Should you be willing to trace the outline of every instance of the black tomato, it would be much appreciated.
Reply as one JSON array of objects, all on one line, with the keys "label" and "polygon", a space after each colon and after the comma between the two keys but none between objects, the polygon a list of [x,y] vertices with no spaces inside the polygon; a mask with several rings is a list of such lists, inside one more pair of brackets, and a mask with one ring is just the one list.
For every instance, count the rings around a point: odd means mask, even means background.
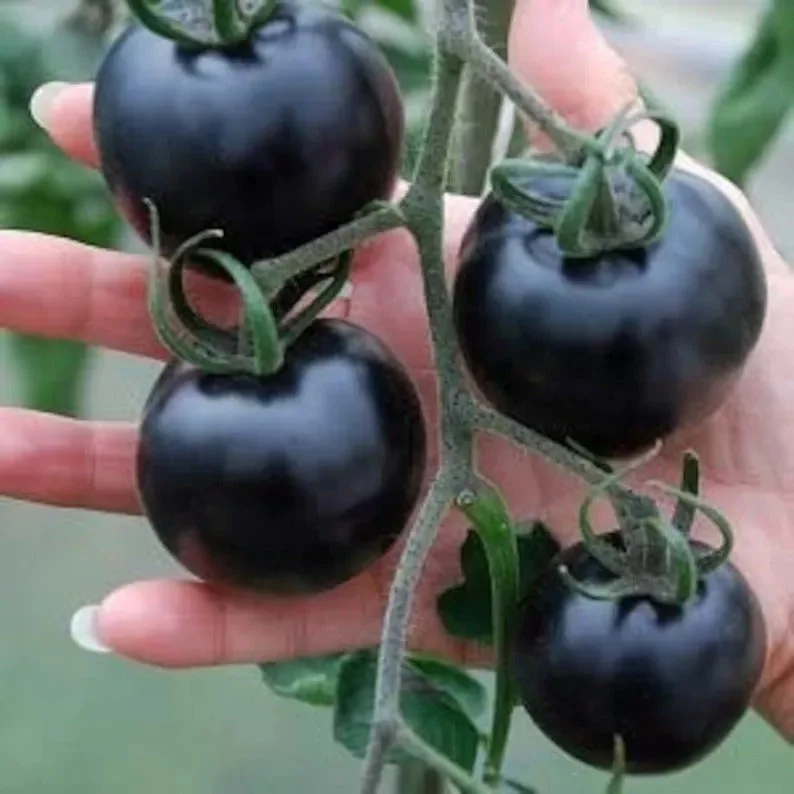
[{"label": "black tomato", "polygon": [[396,77],[374,42],[346,18],[316,7],[279,2],[268,22],[237,48],[189,50],[134,23],[111,45],[96,78],[94,122],[104,176],[122,213],[145,240],[150,243],[150,215],[143,198],[157,205],[164,253],[169,254],[189,237],[211,228],[222,228],[226,238],[218,245],[244,263],[285,253],[352,220],[355,214],[369,202],[390,197],[398,172],[404,134],[404,111]]},{"label": "black tomato", "polygon": [[169,364],[156,382],[144,411],[137,465],[139,492],[144,510],[161,542],[188,570],[204,580],[254,590],[289,593],[327,590],[353,577],[385,553],[399,537],[414,508],[422,486],[426,463],[426,430],[418,394],[404,367],[378,339],[362,329],[340,320],[316,321],[289,349],[283,366],[276,374],[265,377],[208,374],[182,362]]},{"label": "black tomato", "polygon": [[[714,186],[697,176],[674,169],[663,186],[671,210],[668,228],[660,241],[645,248],[612,252],[588,259],[573,259],[563,256],[551,232],[504,208],[491,194],[483,201],[464,237],[454,292],[454,319],[466,365],[483,396],[500,412],[558,442],[569,438],[601,457],[632,456],[677,429],[704,420],[717,409],[739,377],[760,335],[766,309],[766,284],[760,256],[749,229],[733,204]],[[548,181],[549,195],[560,195],[559,186]]]},{"label": "black tomato", "polygon": [[642,596],[615,601],[595,600],[572,591],[559,575],[557,566],[564,562],[575,577],[588,582],[606,582],[612,577],[579,543],[561,553],[527,595],[520,612],[512,660],[513,670],[523,706],[541,732],[569,755],[596,768],[609,769],[613,763],[615,734],[624,739],[629,774],[660,774],[678,771],[697,763],[722,743],[746,712],[760,676],[765,656],[766,634],[762,614],[752,590],[735,567],[728,563],[702,578],[695,600],[685,607],[665,606]]}]

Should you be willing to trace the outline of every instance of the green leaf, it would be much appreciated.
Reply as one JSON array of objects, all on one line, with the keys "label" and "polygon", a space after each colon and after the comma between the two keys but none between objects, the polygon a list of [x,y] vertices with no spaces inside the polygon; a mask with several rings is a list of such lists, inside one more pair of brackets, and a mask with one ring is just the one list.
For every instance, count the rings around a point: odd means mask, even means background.
[{"label": "green leaf", "polygon": [[433,658],[416,655],[412,655],[409,660],[411,665],[421,671],[424,676],[432,681],[437,689],[446,693],[455,700],[462,710],[474,721],[483,715],[487,706],[487,692],[481,683],[466,672],[455,666]]},{"label": "green leaf", "polygon": [[337,654],[322,657],[302,658],[280,662],[260,664],[259,668],[265,682],[274,693],[284,698],[295,700],[314,706],[333,706],[336,695],[339,671],[347,654]]},{"label": "green leaf", "polygon": [[750,173],[763,158],[781,130],[794,101],[794,92],[791,87],[794,76],[794,52],[781,46],[776,8],[772,7],[764,14],[749,46],[736,63],[712,106],[707,128],[708,143],[714,168],[740,186],[744,185]]},{"label": "green leaf", "polygon": [[[409,727],[428,744],[468,772],[474,768],[480,741],[480,733],[470,713],[472,707],[468,696],[462,700],[453,693],[459,691],[460,683],[451,688],[449,668],[444,671],[409,658],[404,664],[400,700],[401,715]],[[364,650],[347,657],[340,670],[334,719],[334,739],[358,758],[364,757],[371,732],[377,669],[377,653],[372,650]],[[397,748],[388,755],[388,763],[397,763],[406,758],[405,754]],[[467,689],[478,685],[473,679]],[[460,670],[456,676],[466,676]]]},{"label": "green leaf", "polygon": [[[438,600],[438,610],[445,629],[452,635],[490,645],[493,641],[491,610],[491,586],[487,559],[482,542],[474,530],[470,530],[461,549],[461,564],[464,581],[441,595]],[[519,561],[519,594],[525,593],[539,574],[560,550],[559,545],[542,522],[534,522],[522,533],[517,534],[517,546]]]}]

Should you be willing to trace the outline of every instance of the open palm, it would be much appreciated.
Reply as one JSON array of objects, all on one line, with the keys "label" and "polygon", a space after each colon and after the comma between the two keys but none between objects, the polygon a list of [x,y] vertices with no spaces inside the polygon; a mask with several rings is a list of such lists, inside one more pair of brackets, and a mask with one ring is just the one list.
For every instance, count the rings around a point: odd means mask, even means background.
[{"label": "open palm", "polygon": [[[745,572],[762,602],[770,638],[765,675],[756,701],[764,714],[784,733],[794,737],[794,557],[794,359],[789,352],[794,333],[794,281],[738,190],[709,174],[741,207],[765,251],[770,297],[768,317],[761,341],[736,392],[720,412],[696,432],[669,439],[648,475],[677,482],[682,449],[694,446],[701,458],[704,496],[724,512],[737,530],[736,564]],[[123,587],[105,599],[97,615],[98,636],[116,653],[150,664],[173,667],[255,662],[372,645],[378,638],[396,552],[354,580],[321,597],[280,600],[224,591],[191,580],[143,582]],[[82,341],[92,345],[165,360],[167,354],[156,339],[146,308],[147,259],[97,250],[73,242],[32,234],[1,232],[0,325],[14,331]],[[0,461],[0,492],[11,497],[55,505],[131,513],[138,512],[133,473],[138,431],[134,425],[82,422],[9,408],[0,409],[5,446]],[[510,42],[510,63],[574,124],[596,129],[635,93],[634,83],[588,19],[586,0],[521,0],[516,7]],[[410,236],[400,230],[382,235],[361,247],[354,265],[352,294],[332,310],[375,331],[411,369],[430,421],[436,413],[435,386],[418,263]],[[546,519],[565,541],[573,537],[581,485],[500,440],[484,437],[480,443],[479,469],[502,489],[516,514]],[[488,663],[479,650],[446,636],[435,613],[435,596],[459,578],[458,549],[464,528],[458,516],[451,515],[425,569],[411,635],[411,646],[442,653],[464,663]],[[89,166],[97,166],[91,131],[92,86],[83,85],[50,92],[43,121],[55,141],[70,155]],[[450,272],[454,267],[460,237],[476,206],[475,200],[449,196],[446,237]],[[227,288],[195,279],[194,290],[204,309],[223,314],[234,305]],[[681,166],[704,170],[682,156]]]}]

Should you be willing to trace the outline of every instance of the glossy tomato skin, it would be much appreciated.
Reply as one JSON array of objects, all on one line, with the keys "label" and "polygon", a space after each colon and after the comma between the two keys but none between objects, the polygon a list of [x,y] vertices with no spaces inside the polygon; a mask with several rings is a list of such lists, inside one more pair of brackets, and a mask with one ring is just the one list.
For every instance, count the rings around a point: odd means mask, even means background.
[{"label": "glossy tomato skin", "polygon": [[190,51],[133,23],[112,45],[97,74],[94,121],[103,172],[119,208],[144,240],[150,242],[150,217],[142,198],[148,198],[158,206],[164,252],[169,255],[184,239],[210,228],[224,229],[223,247],[244,263],[281,254],[352,221],[354,214],[372,200],[389,198],[397,176],[404,132],[403,107],[396,78],[374,42],[344,18],[311,5],[280,2],[269,21],[237,49]]},{"label": "glossy tomato skin", "polygon": [[[602,458],[634,455],[680,427],[700,422],[716,410],[737,381],[763,327],[767,298],[764,273],[757,247],[744,220],[722,192],[701,178],[675,169],[663,185],[672,213],[663,239],[646,249],[609,253],[596,258],[575,260],[563,257],[551,233],[507,210],[492,196],[485,198],[464,237],[454,292],[454,317],[460,344],[470,373],[485,398],[499,411],[559,442],[569,437]],[[557,184],[547,183],[550,195],[564,195]]]},{"label": "glossy tomato skin", "polygon": [[578,544],[562,552],[526,598],[521,610],[511,663],[524,708],[541,731],[563,751],[582,762],[603,769],[612,768],[615,733],[621,735],[626,745],[627,771],[632,774],[661,774],[683,770],[705,757],[727,737],[745,713],[761,675],[765,655],[766,635],[762,614],[756,598],[741,574],[730,563],[703,578],[695,602],[684,609],[661,605],[644,597],[615,602],[591,599],[571,591],[556,572],[562,561],[576,578],[590,582],[607,582],[611,575]]},{"label": "glossy tomato skin", "polygon": [[137,465],[140,498],[146,514],[161,542],[186,568],[203,580],[265,592],[310,593],[330,589],[360,573],[393,546],[409,519],[421,489],[426,463],[426,431],[419,397],[407,373],[386,347],[369,333],[343,320],[317,320],[289,349],[284,366],[273,376],[208,375],[182,362],[170,364],[157,381],[144,411]]}]

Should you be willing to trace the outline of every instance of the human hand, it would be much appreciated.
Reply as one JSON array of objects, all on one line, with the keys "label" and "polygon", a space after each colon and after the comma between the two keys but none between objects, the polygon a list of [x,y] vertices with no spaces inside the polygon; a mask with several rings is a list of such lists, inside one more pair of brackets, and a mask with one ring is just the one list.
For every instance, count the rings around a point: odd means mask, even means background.
[{"label": "human hand", "polygon": [[[739,191],[710,173],[710,178],[736,201],[756,234],[767,265],[770,302],[765,330],[741,383],[722,410],[698,430],[671,438],[651,466],[654,476],[676,483],[682,449],[693,446],[701,458],[704,497],[723,511],[736,528],[735,562],[747,576],[762,603],[769,636],[768,657],[756,704],[781,731],[794,737],[794,590],[788,580],[794,557],[794,438],[790,438],[794,366],[786,347],[794,332],[794,319],[785,309],[794,295],[794,281]],[[192,581],[138,582],[109,594],[95,615],[97,637],[118,655],[167,668],[257,662],[376,644],[397,551],[365,573],[325,596],[278,599],[231,592]],[[0,237],[4,265],[0,282],[0,324],[10,330],[78,341],[163,360],[168,356],[154,335],[146,307],[147,259],[109,252],[39,235],[3,232]],[[133,472],[138,430],[134,425],[83,422],[5,407],[0,414],[6,445],[0,460],[0,492],[8,496],[47,504],[130,513],[139,512]],[[589,20],[586,0],[520,0],[516,7],[510,39],[510,64],[574,125],[596,130],[636,94],[635,84]],[[361,247],[353,267],[353,293],[333,311],[375,331],[411,369],[430,421],[436,415],[435,388],[418,261],[409,235],[399,230],[382,235]],[[503,442],[491,437],[480,440],[480,470],[502,489],[516,515],[546,519],[565,542],[573,539],[582,486]],[[480,650],[446,636],[435,613],[436,596],[459,579],[458,550],[465,527],[459,516],[451,515],[427,565],[416,601],[410,645],[470,664],[488,663]],[[70,156],[96,167],[96,151],[91,136],[91,85],[65,88],[37,108],[53,138]],[[462,232],[476,207],[475,200],[449,196],[446,236],[447,261],[452,271]],[[227,286],[192,278],[199,304],[221,314],[233,305]],[[681,166],[704,170],[682,155]]]}]

